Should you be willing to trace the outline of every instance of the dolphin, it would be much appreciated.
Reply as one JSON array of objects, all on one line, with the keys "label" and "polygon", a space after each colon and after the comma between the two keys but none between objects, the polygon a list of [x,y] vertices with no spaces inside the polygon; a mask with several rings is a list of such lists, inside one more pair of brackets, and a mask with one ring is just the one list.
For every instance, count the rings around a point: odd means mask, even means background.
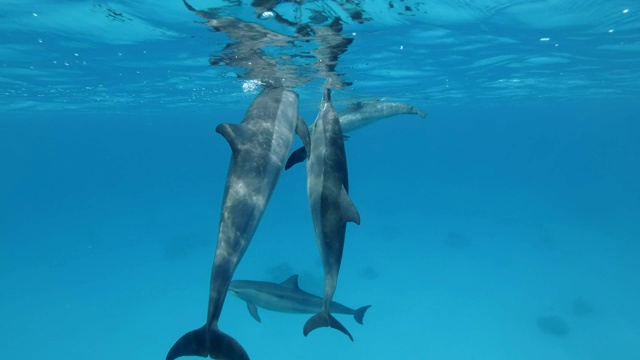
[{"label": "dolphin", "polygon": [[[346,109],[338,112],[339,119],[342,131],[346,134],[372,124],[380,120],[398,115],[407,114],[415,114],[424,119],[427,114],[419,109],[407,103],[399,102],[386,102],[378,100],[368,100],[366,101],[360,101],[349,104]],[[295,150],[291,155],[285,165],[285,170],[287,170],[296,164],[305,160],[307,156],[305,148],[302,147]],[[311,126],[310,131],[313,131]]]},{"label": "dolphin", "polygon": [[[304,291],[299,287],[297,274],[280,283],[244,280],[236,280],[232,281],[229,288],[229,292],[235,296],[245,301],[250,314],[256,321],[261,322],[258,312],[257,307],[279,312],[290,313],[315,313],[321,310],[322,306],[322,298]],[[332,300],[330,307],[330,312],[335,313],[353,315],[356,322],[363,325],[363,318],[370,305],[364,306],[357,309],[353,309]]]},{"label": "dolphin", "polygon": [[342,110],[338,114],[342,128],[344,133],[348,133],[373,123],[379,120],[402,114],[416,114],[422,118],[426,118],[426,113],[415,107],[407,103],[399,102],[385,102],[378,100],[372,100],[370,101],[359,101],[348,105],[346,109]]},{"label": "dolphin", "polygon": [[353,341],[353,337],[343,325],[330,314],[332,300],[337,284],[337,280],[342,258],[347,222],[360,223],[360,216],[348,194],[348,174],[344,140],[338,116],[331,103],[331,92],[330,88],[325,88],[319,113],[315,121],[311,136],[310,151],[307,163],[307,192],[316,238],[320,251],[324,272],[324,292],[321,310],[311,317],[304,325],[303,333],[306,337],[309,332],[319,327],[332,327],[344,333]]},{"label": "dolphin", "polygon": [[248,109],[241,124],[219,124],[215,130],[229,142],[232,152],[224,193],[219,228],[217,245],[211,274],[208,313],[205,325],[182,336],[167,353],[166,360],[173,360],[182,356],[198,356],[224,360],[248,360],[249,358],[242,346],[232,337],[218,329],[218,322],[231,279],[255,232],[282,171],[287,154],[291,147],[295,130],[305,144],[309,145],[309,135],[307,126],[298,115],[298,94],[280,87],[266,88],[261,92]]}]

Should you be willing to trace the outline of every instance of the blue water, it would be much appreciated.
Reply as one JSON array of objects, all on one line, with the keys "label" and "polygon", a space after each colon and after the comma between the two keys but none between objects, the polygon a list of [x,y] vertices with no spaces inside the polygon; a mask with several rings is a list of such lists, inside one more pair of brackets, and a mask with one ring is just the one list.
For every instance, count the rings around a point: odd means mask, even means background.
[{"label": "blue water", "polygon": [[[360,25],[346,17],[343,32],[355,40],[339,60],[337,70],[352,85],[333,93],[338,109],[355,100],[377,98],[410,103],[429,113],[426,119],[408,115],[391,118],[354,132],[346,143],[351,196],[362,217],[361,225],[348,224],[345,252],[335,300],[352,307],[372,304],[360,326],[350,316],[339,316],[356,340],[352,343],[336,330],[318,329],[305,338],[301,329],[308,316],[261,311],[262,323],[255,322],[240,299],[228,296],[219,326],[243,345],[252,359],[640,359],[640,125],[636,111],[640,98],[640,12],[629,1],[522,1],[407,3],[414,9],[410,14],[388,9],[384,3],[362,3],[371,20]],[[220,53],[227,40],[187,10],[181,2],[41,2],[33,5],[11,0],[0,4],[3,15],[0,63],[0,359],[162,359],[179,336],[204,324],[222,194],[230,155],[227,142],[213,130],[220,122],[239,122],[256,93],[237,67],[210,67],[208,58]],[[308,207],[304,165],[283,174],[252,242],[234,278],[279,282],[298,272],[302,289],[321,294],[322,270]],[[312,72],[298,87],[301,115],[310,123],[317,115],[322,80]],[[255,20],[250,4],[225,10],[268,26],[273,19]],[[560,320],[565,332],[540,326],[541,317]],[[196,9],[219,6],[218,2],[193,1]],[[129,19],[109,16],[108,7]],[[294,5],[283,2],[283,13]]]}]

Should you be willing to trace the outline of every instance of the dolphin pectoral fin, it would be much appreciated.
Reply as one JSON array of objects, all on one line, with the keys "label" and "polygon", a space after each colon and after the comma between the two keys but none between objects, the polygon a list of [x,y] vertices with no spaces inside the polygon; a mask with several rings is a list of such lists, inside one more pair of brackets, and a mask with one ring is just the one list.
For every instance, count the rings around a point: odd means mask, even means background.
[{"label": "dolphin pectoral fin", "polygon": [[372,305],[368,305],[359,308],[355,310],[353,315],[356,322],[360,324],[363,324],[363,318],[365,314],[365,313],[371,306]]},{"label": "dolphin pectoral fin", "polygon": [[318,328],[323,327],[330,327],[336,329],[340,331],[349,337],[351,341],[353,341],[353,337],[345,327],[336,319],[329,313],[319,312],[309,319],[305,324],[303,330],[303,335],[306,336],[312,331]]},{"label": "dolphin pectoral fin", "polygon": [[350,198],[346,190],[343,185],[340,198],[341,212],[345,222],[351,222],[355,223],[359,225],[360,223],[360,216],[358,211],[353,203]]},{"label": "dolphin pectoral fin", "polygon": [[246,133],[245,128],[240,124],[236,124],[224,123],[216,126],[216,132],[222,135],[226,139],[230,146],[233,152],[235,153],[241,148],[241,144],[246,141]]},{"label": "dolphin pectoral fin", "polygon": [[183,356],[192,356],[209,357],[217,359],[238,360],[249,360],[247,353],[239,343],[230,336],[222,332],[216,327],[211,328],[207,333],[206,325],[182,336],[172,347],[166,356],[166,360],[174,360]]},{"label": "dolphin pectoral fin", "polygon": [[193,356],[208,357],[209,354],[206,343],[206,325],[196,330],[191,331],[182,336],[171,348],[166,356],[166,360],[173,360],[183,356]]},{"label": "dolphin pectoral fin", "polygon": [[296,128],[296,132],[302,141],[306,152],[305,157],[310,153],[310,136],[308,127],[306,123],[303,119],[302,117],[298,116],[298,118]]},{"label": "dolphin pectoral fin", "polygon": [[258,313],[258,311],[257,306],[253,303],[247,302],[247,308],[250,314],[257,322],[261,323],[261,319]]},{"label": "dolphin pectoral fin", "polygon": [[299,163],[304,161],[307,157],[307,152],[304,146],[300,148],[296,149],[290,156],[285,165],[285,170],[287,170]]}]

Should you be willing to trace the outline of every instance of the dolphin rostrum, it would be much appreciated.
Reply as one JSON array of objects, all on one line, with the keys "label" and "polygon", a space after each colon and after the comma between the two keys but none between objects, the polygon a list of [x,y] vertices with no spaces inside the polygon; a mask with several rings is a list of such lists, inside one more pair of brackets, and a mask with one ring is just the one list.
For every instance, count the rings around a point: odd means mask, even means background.
[{"label": "dolphin rostrum", "polygon": [[[359,101],[348,105],[346,109],[338,112],[339,119],[344,135],[369,125],[380,120],[394,116],[406,114],[408,115],[415,114],[424,119],[427,114],[419,109],[407,103],[399,102],[388,102],[377,100],[368,100],[366,101]],[[307,156],[305,148],[301,147],[293,152],[289,158],[285,166],[285,170],[287,170],[296,164],[305,160]]]},{"label": "dolphin rostrum", "polygon": [[282,171],[284,162],[293,142],[294,129],[305,144],[309,144],[308,128],[298,115],[298,94],[278,87],[264,89],[253,102],[247,111],[241,124],[219,124],[216,129],[228,142],[232,150],[232,154],[225,187],[216,250],[211,274],[208,313],[205,325],[182,336],[167,353],[166,360],[173,360],[182,356],[198,356],[224,360],[249,360],[248,354],[236,340],[219,329],[218,322],[231,279],[255,232]]},{"label": "dolphin rostrum", "polygon": [[[244,280],[236,280],[232,281],[229,288],[229,292],[235,296],[245,301],[250,314],[256,321],[261,322],[257,308],[259,307],[274,311],[288,313],[316,313],[322,309],[323,299],[317,296],[302,290],[298,284],[298,276],[297,274],[290,277],[282,283]],[[332,300],[330,307],[330,312],[342,314],[353,315],[356,322],[362,325],[364,316],[370,305],[364,306],[357,309],[353,309]]]},{"label": "dolphin rostrum", "polygon": [[332,327],[346,334],[353,341],[352,336],[344,326],[330,314],[332,300],[337,284],[337,280],[342,258],[347,222],[360,223],[360,216],[349,196],[347,163],[343,136],[338,116],[331,103],[331,93],[329,88],[325,88],[319,114],[316,118],[311,136],[310,151],[307,163],[307,193],[317,242],[320,250],[324,271],[324,291],[322,309],[307,321],[303,329],[303,333],[306,337],[309,332],[319,327]]}]

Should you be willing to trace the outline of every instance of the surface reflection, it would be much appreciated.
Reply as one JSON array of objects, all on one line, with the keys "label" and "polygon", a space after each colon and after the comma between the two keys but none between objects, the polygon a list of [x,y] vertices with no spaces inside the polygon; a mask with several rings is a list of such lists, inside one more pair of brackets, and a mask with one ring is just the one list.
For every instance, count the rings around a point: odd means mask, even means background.
[{"label": "surface reflection", "polygon": [[[343,22],[340,16],[335,15],[327,9],[323,10],[316,8],[311,11],[310,22],[302,22],[301,1],[290,1],[291,5],[298,5],[297,15],[290,19],[275,11],[275,6],[283,2],[271,1],[256,1],[252,3],[257,19],[246,20],[235,16],[225,15],[228,11],[227,7],[199,10],[183,0],[187,9],[205,20],[205,24],[217,31],[226,34],[230,40],[223,49],[209,59],[211,66],[228,66],[242,69],[237,75],[240,79],[258,81],[264,85],[294,88],[310,81],[317,77],[326,79],[328,87],[339,89],[352,84],[343,79],[343,74],[337,72],[338,57],[347,51],[354,38],[343,35]],[[275,24],[279,30],[270,29],[266,26]]]}]

